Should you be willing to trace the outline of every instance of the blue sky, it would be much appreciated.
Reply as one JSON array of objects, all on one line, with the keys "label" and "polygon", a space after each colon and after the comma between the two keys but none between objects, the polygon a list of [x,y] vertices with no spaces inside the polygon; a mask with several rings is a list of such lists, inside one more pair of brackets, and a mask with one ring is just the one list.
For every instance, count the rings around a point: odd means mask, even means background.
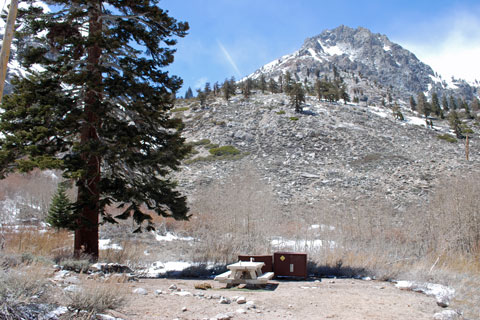
[{"label": "blue sky", "polygon": [[184,78],[184,86],[182,93],[189,87],[202,87],[206,81],[213,83],[234,76],[238,79],[253,72],[263,65],[286,54],[292,53],[300,48],[305,38],[317,35],[326,29],[331,29],[343,24],[355,28],[359,26],[368,28],[374,32],[387,35],[391,40],[410,50],[445,78],[452,75],[472,81],[476,79],[480,80],[480,1],[446,1],[442,0],[432,1],[385,1],[256,0],[162,0],[159,5],[179,21],[189,21],[190,31],[188,36],[179,40],[174,64],[169,67],[170,72]]}]

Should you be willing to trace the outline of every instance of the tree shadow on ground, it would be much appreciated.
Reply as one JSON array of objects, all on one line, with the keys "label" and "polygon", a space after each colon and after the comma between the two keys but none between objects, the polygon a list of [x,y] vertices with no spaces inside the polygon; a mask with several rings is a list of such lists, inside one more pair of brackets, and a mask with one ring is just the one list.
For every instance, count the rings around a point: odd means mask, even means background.
[{"label": "tree shadow on ground", "polygon": [[345,266],[340,262],[334,266],[324,265],[320,265],[312,261],[307,261],[307,270],[309,275],[314,277],[323,278],[335,277],[348,278],[359,278],[373,275],[372,272],[367,269],[363,268],[358,268],[349,266]]}]

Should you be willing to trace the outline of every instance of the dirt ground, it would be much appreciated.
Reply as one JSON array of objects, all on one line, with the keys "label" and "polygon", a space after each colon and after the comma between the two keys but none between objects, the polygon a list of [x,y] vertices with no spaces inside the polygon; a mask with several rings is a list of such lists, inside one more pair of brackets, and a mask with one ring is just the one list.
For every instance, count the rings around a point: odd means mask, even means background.
[{"label": "dirt ground", "polygon": [[[266,289],[256,289],[236,288],[226,289],[225,285],[211,280],[169,279],[140,279],[139,281],[125,284],[129,299],[116,315],[128,319],[211,319],[220,314],[230,313],[233,319],[344,319],[358,320],[365,319],[371,320],[407,319],[432,319],[434,314],[442,309],[436,305],[435,299],[422,294],[398,289],[392,283],[349,279],[322,279],[315,281],[272,281]],[[242,296],[254,302],[255,308],[247,308],[247,304],[237,304],[234,298]],[[209,283],[213,289],[197,290],[193,287],[199,283]],[[219,296],[228,297],[233,301],[229,304],[219,304]],[[141,295],[132,291],[138,288],[147,289],[148,295]],[[180,291],[172,291],[168,289],[174,283]],[[162,290],[163,294],[155,295],[155,290]],[[243,309],[243,313],[238,309]]]}]

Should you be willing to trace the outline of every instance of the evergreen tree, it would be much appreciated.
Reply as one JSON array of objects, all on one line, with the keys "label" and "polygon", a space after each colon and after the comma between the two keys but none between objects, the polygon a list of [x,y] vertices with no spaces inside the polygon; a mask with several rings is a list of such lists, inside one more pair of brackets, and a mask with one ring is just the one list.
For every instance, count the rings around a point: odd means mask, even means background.
[{"label": "evergreen tree", "polygon": [[289,97],[290,95],[290,100],[291,104],[295,107],[295,112],[302,112],[302,109],[301,104],[305,102],[305,91],[300,83],[294,83],[291,87],[290,91],[288,93]]},{"label": "evergreen tree", "polygon": [[394,119],[402,121],[404,121],[404,117],[398,104],[396,102],[392,108],[392,112]]},{"label": "evergreen tree", "polygon": [[283,77],[281,73],[278,80],[278,82],[280,86],[280,93],[283,93],[284,92],[283,81]]},{"label": "evergreen tree", "polygon": [[288,94],[292,87],[293,80],[292,79],[291,74],[288,70],[285,74],[284,80],[283,91],[284,92]]},{"label": "evergreen tree", "polygon": [[231,95],[236,95],[237,86],[236,81],[234,76],[232,76],[229,81],[229,87]]},{"label": "evergreen tree", "polygon": [[443,111],[447,112],[449,111],[449,107],[447,99],[445,93],[442,98],[442,105]]},{"label": "evergreen tree", "polygon": [[262,94],[265,93],[265,92],[267,88],[267,83],[264,75],[262,74],[261,74],[259,82],[259,89],[261,90]]},{"label": "evergreen tree", "polygon": [[268,87],[270,92],[273,94],[273,93],[277,93],[278,91],[278,86],[276,82],[272,77],[269,81]]},{"label": "evergreen tree", "polygon": [[413,96],[410,96],[410,107],[412,111],[416,111],[417,109],[417,104]]},{"label": "evergreen tree", "polygon": [[346,85],[342,84],[339,89],[340,98],[344,100],[344,104],[348,104],[346,103],[350,102],[350,97],[347,91]]},{"label": "evergreen tree", "polygon": [[449,106],[451,110],[457,110],[457,106],[456,99],[452,96],[450,96],[449,101]]},{"label": "evergreen tree", "polygon": [[66,229],[74,231],[76,227],[76,222],[77,218],[74,214],[74,212],[72,204],[65,192],[67,188],[64,183],[60,183],[55,194],[54,195],[51,202],[46,221],[51,226],[57,229]]},{"label": "evergreen tree", "polygon": [[228,102],[229,99],[231,95],[231,91],[229,87],[229,81],[227,80],[225,80],[223,84],[221,89],[223,93],[224,99]]},{"label": "evergreen tree", "polygon": [[425,117],[426,118],[430,115],[432,108],[431,110],[431,106],[427,101],[426,97],[423,92],[420,92],[417,96],[417,105],[419,112],[421,112]]},{"label": "evergreen tree", "polygon": [[200,102],[201,109],[202,107],[203,109],[206,105],[207,95],[208,94],[200,89],[197,89],[197,98]]},{"label": "evergreen tree", "polygon": [[186,92],[185,95],[185,99],[189,99],[193,98],[193,93],[191,88],[189,87]]},{"label": "evergreen tree", "polygon": [[[0,116],[0,130],[4,134],[0,139],[0,176],[4,177],[12,170],[27,172],[36,168],[62,170],[64,179],[74,180],[78,191],[77,200],[72,204],[76,216],[74,251],[76,255],[89,254],[95,261],[98,257],[98,236],[99,216],[105,223],[132,217],[139,226],[137,231],[154,229],[149,212],[178,219],[188,219],[186,198],[177,191],[175,182],[171,180],[171,172],[179,169],[180,161],[190,152],[181,136],[182,124],[181,119],[170,119],[168,111],[173,107],[171,94],[181,88],[182,80],[169,74],[163,69],[173,61],[175,38],[185,36],[188,29],[188,23],[178,22],[157,6],[158,0],[138,0],[78,1],[48,0],[56,9],[49,13],[29,2],[29,8],[19,11],[19,20],[24,24],[19,37],[34,38],[37,43],[24,51],[22,64],[32,72],[28,77],[14,82],[14,94],[5,97],[2,107],[4,111]],[[114,218],[105,208],[114,204],[123,211]],[[35,64],[43,66],[42,70],[30,68]]]},{"label": "evergreen tree", "polygon": [[215,82],[214,86],[213,87],[213,92],[215,97],[219,94],[220,90],[220,86],[218,82]]},{"label": "evergreen tree", "polygon": [[469,119],[473,119],[474,118],[471,113],[470,110],[470,108],[466,100],[463,100],[462,103],[462,107],[465,111],[465,118]]},{"label": "evergreen tree", "polygon": [[465,138],[465,137],[462,132],[462,123],[459,118],[457,112],[453,108],[449,115],[449,121],[450,127],[455,133],[457,137],[457,138],[461,139]]},{"label": "evergreen tree", "polygon": [[210,82],[206,82],[204,88],[204,93],[208,96],[211,92],[211,87]]},{"label": "evergreen tree", "polygon": [[251,79],[249,78],[242,83],[242,92],[245,98],[248,99],[250,96],[252,91],[253,83]]},{"label": "evergreen tree", "polygon": [[232,80],[225,80],[223,84],[221,89],[222,89],[225,100],[228,102],[229,98],[233,95],[235,94],[236,86],[234,78],[230,79]]},{"label": "evergreen tree", "polygon": [[436,92],[434,92],[432,93],[431,104],[431,110],[436,116],[440,116],[441,112],[440,102],[439,101],[438,96]]},{"label": "evergreen tree", "polygon": [[474,112],[478,112],[480,109],[480,103],[478,99],[474,97],[472,103],[472,111]]}]

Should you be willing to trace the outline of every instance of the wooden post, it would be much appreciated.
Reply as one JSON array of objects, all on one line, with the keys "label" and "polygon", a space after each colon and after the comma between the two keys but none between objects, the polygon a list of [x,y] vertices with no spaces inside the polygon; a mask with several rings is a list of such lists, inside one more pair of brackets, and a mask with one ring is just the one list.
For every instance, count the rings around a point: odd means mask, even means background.
[{"label": "wooden post", "polygon": [[15,22],[17,14],[18,8],[18,0],[11,0],[7,22],[5,28],[4,34],[3,43],[0,54],[0,105],[3,97],[3,92],[5,85],[6,78],[7,72],[7,67],[10,54],[10,49],[13,37],[15,26]]}]

